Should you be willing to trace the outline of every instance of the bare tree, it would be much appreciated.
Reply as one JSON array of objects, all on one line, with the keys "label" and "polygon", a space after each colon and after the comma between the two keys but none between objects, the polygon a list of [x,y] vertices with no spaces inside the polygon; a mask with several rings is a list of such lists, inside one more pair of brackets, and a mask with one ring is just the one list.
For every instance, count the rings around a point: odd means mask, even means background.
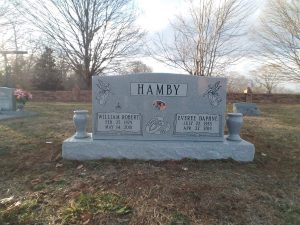
[{"label": "bare tree", "polygon": [[152,68],[148,66],[144,63],[141,61],[137,61],[139,60],[130,62],[127,64],[126,73],[150,73],[152,72]]},{"label": "bare tree", "polygon": [[281,77],[282,75],[280,66],[279,66],[275,64],[267,64],[260,67],[256,70],[251,71],[251,73],[255,80],[257,84],[264,88],[267,92],[269,94],[271,94],[279,84],[283,82],[282,78]]},{"label": "bare tree", "polygon": [[0,4],[0,27],[7,25],[7,21],[5,19],[5,15],[7,15],[9,11],[8,9],[9,9],[7,1],[1,1]]},{"label": "bare tree", "polygon": [[143,35],[140,29],[135,26],[135,14],[132,0],[35,0],[19,0],[17,6],[22,13],[28,18],[43,32],[47,35],[52,38],[54,44],[63,50],[68,58],[74,70],[83,76],[87,84],[91,86],[91,77],[94,75],[103,74],[113,67],[114,63],[119,61],[126,57],[136,54],[138,49],[138,44]]},{"label": "bare tree", "polygon": [[0,3],[0,18],[2,18],[4,16],[6,11],[4,3],[2,3],[4,2]]},{"label": "bare tree", "polygon": [[244,22],[246,21],[250,7],[241,0],[225,0],[219,1],[207,0],[197,1],[198,5],[192,0],[188,0],[189,6],[189,17],[177,16],[175,20],[171,23],[172,33],[172,40],[166,40],[160,34],[154,42],[155,48],[150,50],[151,55],[158,60],[170,66],[182,69],[192,75],[211,76],[225,70],[224,68],[239,59],[243,53],[242,49],[245,44],[240,40],[245,36],[246,30]]},{"label": "bare tree", "polygon": [[261,22],[261,26],[258,32],[257,31],[261,43],[260,54],[269,61],[281,68],[283,76],[280,79],[284,78],[291,81],[300,81],[300,10],[300,1],[296,0],[286,1],[288,0],[268,0]]},{"label": "bare tree", "polygon": [[247,89],[248,86],[251,81],[250,79],[243,75],[238,72],[234,71],[232,71],[228,73],[226,77],[227,77],[227,91],[230,93],[243,93],[244,90]]}]

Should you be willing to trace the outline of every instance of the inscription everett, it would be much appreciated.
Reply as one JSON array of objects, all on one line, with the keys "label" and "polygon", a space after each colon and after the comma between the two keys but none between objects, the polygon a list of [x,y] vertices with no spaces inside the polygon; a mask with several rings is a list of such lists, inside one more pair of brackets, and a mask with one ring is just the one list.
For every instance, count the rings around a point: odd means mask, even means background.
[{"label": "inscription everett", "polygon": [[99,132],[103,132],[103,134],[107,133],[111,135],[112,134],[117,134],[115,135],[124,134],[129,134],[133,135],[135,134],[140,135],[142,134],[141,127],[141,122],[142,118],[141,114],[121,113],[98,113],[98,122],[97,131]]},{"label": "inscription everett", "polygon": [[175,121],[175,126],[174,135],[195,135],[193,136],[202,135],[204,133],[209,136],[215,136],[220,134],[221,117],[220,115],[200,114],[176,114]]}]

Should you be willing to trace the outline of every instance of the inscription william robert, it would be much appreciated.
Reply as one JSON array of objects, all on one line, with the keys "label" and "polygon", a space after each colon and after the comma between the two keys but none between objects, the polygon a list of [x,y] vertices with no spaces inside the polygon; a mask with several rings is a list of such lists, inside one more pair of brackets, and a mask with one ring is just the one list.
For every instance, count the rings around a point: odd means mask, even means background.
[{"label": "inscription william robert", "polygon": [[142,135],[142,131],[141,124],[142,118],[141,114],[123,113],[98,113],[97,116],[98,117],[97,130],[98,133],[107,134],[116,134],[114,135],[127,134],[134,135],[134,134],[138,135]]},{"label": "inscription william robert", "polygon": [[173,84],[153,83],[131,83],[131,95],[135,96],[138,95],[157,96],[176,96],[178,97],[183,96],[187,96],[187,84]]}]

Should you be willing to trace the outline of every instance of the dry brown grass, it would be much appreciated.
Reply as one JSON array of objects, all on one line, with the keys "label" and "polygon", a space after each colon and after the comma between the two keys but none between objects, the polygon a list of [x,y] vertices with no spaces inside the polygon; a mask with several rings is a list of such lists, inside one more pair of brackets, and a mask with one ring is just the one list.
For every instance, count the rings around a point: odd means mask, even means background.
[{"label": "dry brown grass", "polygon": [[[263,113],[261,117],[245,117],[245,124],[242,131],[243,138],[255,144],[256,148],[255,160],[251,163],[240,163],[229,160],[207,161],[186,160],[157,162],[153,161],[119,160],[106,160],[83,162],[65,161],[56,156],[61,152],[62,141],[73,134],[72,111],[77,108],[92,110],[89,104],[39,103],[29,103],[28,110],[38,112],[39,116],[0,122],[0,220],[0,224],[128,224],[136,225],[157,224],[208,224],[300,224],[300,117],[300,105],[259,105]],[[1,200],[14,196],[6,201]]]}]

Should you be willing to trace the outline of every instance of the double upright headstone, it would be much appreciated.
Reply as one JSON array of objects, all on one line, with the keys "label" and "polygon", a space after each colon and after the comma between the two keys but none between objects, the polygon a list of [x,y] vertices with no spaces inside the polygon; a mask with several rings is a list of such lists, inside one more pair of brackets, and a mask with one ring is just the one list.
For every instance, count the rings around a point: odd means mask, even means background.
[{"label": "double upright headstone", "polygon": [[[92,87],[93,92],[92,97],[93,110],[92,115],[93,131],[89,138],[77,139],[73,136],[63,142],[63,157],[67,159],[90,159],[107,158],[152,159],[157,160],[191,158],[204,159],[232,158],[242,161],[249,161],[253,159],[254,150],[253,145],[244,141],[236,143],[231,143],[224,138],[225,115],[226,105],[226,79],[218,77],[203,77],[174,74],[134,74],[136,75],[113,76],[94,76]],[[249,144],[250,148],[247,154],[235,154]]]},{"label": "double upright headstone", "polygon": [[168,74],[136,74],[138,75],[120,76],[93,77],[93,139],[151,140],[180,141],[223,141],[224,137],[224,116],[226,105],[226,82],[224,78],[213,78]]}]

